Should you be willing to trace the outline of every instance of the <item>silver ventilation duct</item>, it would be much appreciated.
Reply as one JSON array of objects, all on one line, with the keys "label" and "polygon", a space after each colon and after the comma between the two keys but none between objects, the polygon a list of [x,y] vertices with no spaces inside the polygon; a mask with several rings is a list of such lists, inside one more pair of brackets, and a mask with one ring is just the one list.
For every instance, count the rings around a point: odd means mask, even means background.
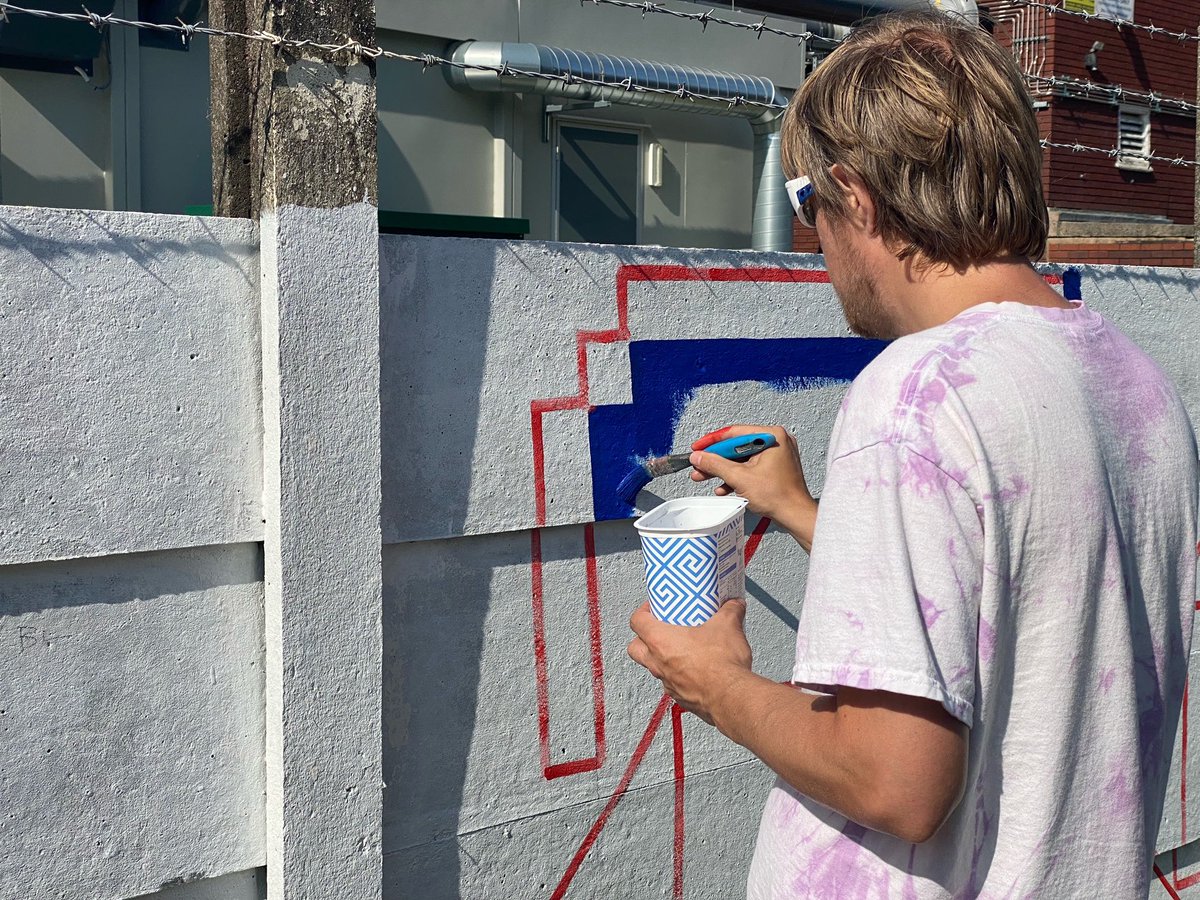
[{"label": "silver ventilation duct", "polygon": [[[649,108],[665,108],[744,118],[750,122],[754,135],[754,172],[752,245],[755,250],[791,251],[792,245],[792,210],[784,189],[780,157],[780,127],[783,110],[731,104],[737,98],[782,106],[787,102],[769,79],[525,43],[467,41],[453,51],[454,62],[491,67],[497,70],[445,68],[446,76],[454,87],[466,91],[525,92],[572,100],[599,101]],[[605,86],[549,80],[512,73],[512,69],[544,75],[580,77],[608,82]],[[680,89],[722,99],[707,100],[627,89],[622,83],[636,87],[676,91]]]},{"label": "silver ventilation duct", "polygon": [[744,0],[737,5],[744,12],[756,12],[793,17],[843,25],[852,25],[864,19],[881,14],[904,10],[917,10],[933,8],[944,13],[958,16],[974,24],[978,24],[978,9],[975,0]]}]

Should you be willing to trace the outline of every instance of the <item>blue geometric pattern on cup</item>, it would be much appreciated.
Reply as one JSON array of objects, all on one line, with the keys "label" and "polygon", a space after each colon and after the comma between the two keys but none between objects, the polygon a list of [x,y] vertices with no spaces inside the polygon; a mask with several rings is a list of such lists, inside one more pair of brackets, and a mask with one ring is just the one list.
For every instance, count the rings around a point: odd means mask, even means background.
[{"label": "blue geometric pattern on cup", "polygon": [[642,536],[647,588],[653,611],[660,620],[679,625],[698,625],[710,618],[719,607],[717,584],[717,538],[710,536],[667,538]]}]

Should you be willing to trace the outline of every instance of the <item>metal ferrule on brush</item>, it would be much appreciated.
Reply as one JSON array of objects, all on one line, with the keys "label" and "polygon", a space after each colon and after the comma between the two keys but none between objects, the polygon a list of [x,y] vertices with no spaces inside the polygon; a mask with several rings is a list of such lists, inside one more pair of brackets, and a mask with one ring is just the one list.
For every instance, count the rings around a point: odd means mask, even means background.
[{"label": "metal ferrule on brush", "polygon": [[652,479],[665,475],[675,473],[691,466],[689,453],[683,453],[664,456],[646,461],[643,467]]}]

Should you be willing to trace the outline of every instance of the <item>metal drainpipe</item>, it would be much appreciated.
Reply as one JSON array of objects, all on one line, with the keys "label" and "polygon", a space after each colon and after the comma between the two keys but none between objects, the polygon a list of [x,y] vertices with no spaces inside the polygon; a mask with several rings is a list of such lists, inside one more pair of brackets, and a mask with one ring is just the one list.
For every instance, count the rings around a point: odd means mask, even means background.
[{"label": "metal drainpipe", "polygon": [[[450,85],[463,91],[526,92],[570,100],[601,101],[647,108],[665,108],[748,119],[754,132],[754,172],[752,245],[755,250],[791,251],[792,247],[792,211],[783,186],[779,134],[783,110],[746,106],[731,106],[728,101],[740,97],[757,102],[785,105],[785,99],[769,79],[525,43],[467,41],[454,48],[452,59],[458,62],[549,75],[569,75],[615,83],[614,87],[562,82],[485,70],[445,68]],[[638,92],[618,85],[628,79],[631,86],[677,90],[681,87],[723,100],[692,100],[666,94]]]}]

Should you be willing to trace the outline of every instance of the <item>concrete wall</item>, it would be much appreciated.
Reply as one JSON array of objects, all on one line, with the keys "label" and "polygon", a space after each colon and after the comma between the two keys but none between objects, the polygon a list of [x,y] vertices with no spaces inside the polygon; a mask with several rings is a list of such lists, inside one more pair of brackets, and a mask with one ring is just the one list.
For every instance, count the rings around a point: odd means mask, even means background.
[{"label": "concrete wall", "polygon": [[[683,450],[694,436],[732,420],[784,422],[799,436],[807,470],[819,492],[829,429],[846,382],[879,348],[849,335],[815,257],[386,237],[381,241],[385,632],[385,897],[729,897],[741,891],[770,774],[744,751],[661,703],[656,682],[626,659],[627,618],[643,594],[638,542],[612,492],[633,455]],[[1195,271],[1095,268],[1084,273],[1083,295],[1155,355],[1177,381],[1194,418],[1200,422],[1200,384],[1188,335],[1200,335],[1199,277]],[[807,563],[789,538],[770,529],[750,546],[748,630],[763,674],[786,678]],[[1180,734],[1159,842],[1159,866],[1173,890],[1189,888],[1197,805],[1185,787],[1200,774],[1194,752],[1185,759]],[[704,490],[677,476],[653,482],[640,503]],[[410,447],[436,448],[438,462],[414,468]]]},{"label": "concrete wall", "polygon": [[[5,514],[0,529],[0,791],[5,798],[0,823],[0,898],[129,897],[225,874],[222,898],[256,898],[254,868],[263,864],[263,606],[257,233],[249,222],[5,207],[0,212],[0,499]],[[164,898],[204,897],[182,889]]]},{"label": "concrete wall", "polygon": [[[815,489],[820,490],[828,432],[846,383],[880,347],[848,335],[816,257],[385,236],[380,242],[380,403],[382,448],[384,897],[737,897],[771,775],[749,755],[662,700],[655,681],[625,658],[628,614],[642,599],[641,561],[628,510],[612,497],[630,455],[683,448],[692,436],[735,418],[783,422],[797,432]],[[248,223],[180,217],[6,208],[0,211],[0,494],[7,515],[0,529],[0,682],[1,898],[74,897],[251,900],[262,895],[268,831],[264,662],[264,457],[260,274],[287,261],[286,246],[260,267],[257,231]],[[1084,272],[1084,295],[1150,350],[1177,380],[1194,417],[1200,416],[1200,377],[1190,359],[1200,329],[1197,272],[1094,268]],[[762,673],[786,678],[807,562],[788,537],[750,518],[748,627]],[[1159,845],[1162,897],[1200,882],[1200,843],[1195,843],[1196,754],[1184,758],[1180,735]],[[679,476],[653,483],[640,504],[699,489]],[[274,414],[284,442],[303,440],[284,403]],[[282,675],[285,691],[321,683],[308,671]],[[343,657],[354,658],[354,629],[344,629]]]}]

